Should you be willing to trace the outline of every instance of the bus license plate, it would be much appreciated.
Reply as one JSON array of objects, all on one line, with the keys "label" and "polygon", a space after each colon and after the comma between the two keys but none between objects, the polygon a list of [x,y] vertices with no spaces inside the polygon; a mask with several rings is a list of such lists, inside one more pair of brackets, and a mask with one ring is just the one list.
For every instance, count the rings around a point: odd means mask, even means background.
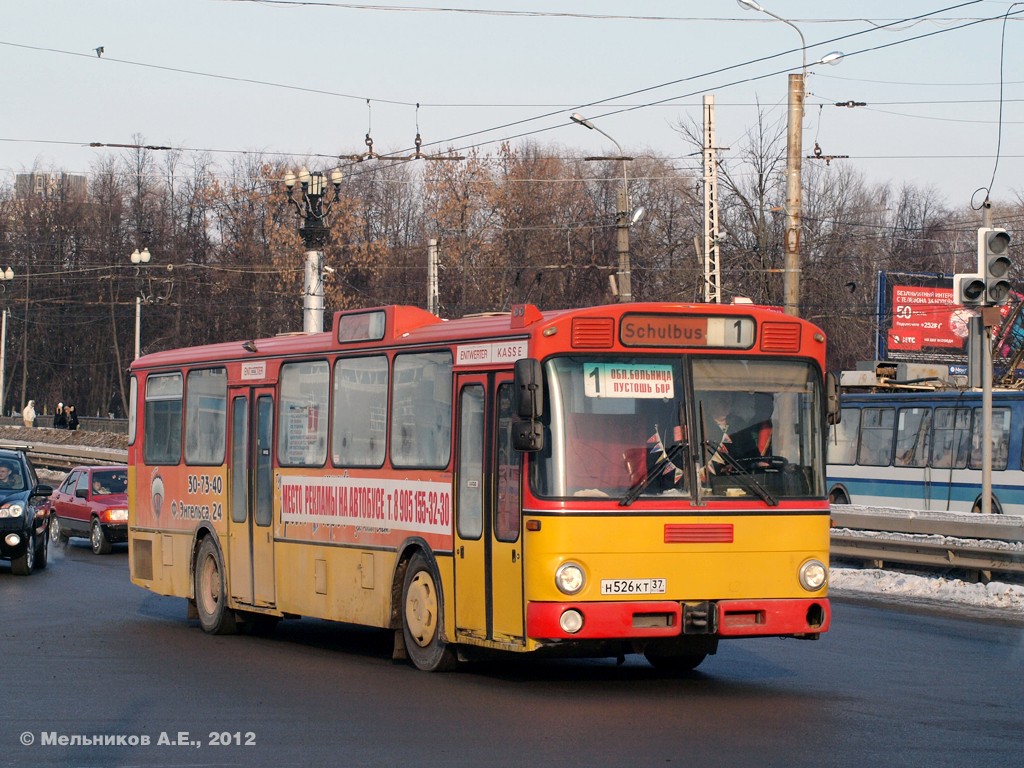
[{"label": "bus license plate", "polygon": [[652,578],[648,579],[605,579],[601,581],[601,594],[606,595],[639,594],[662,594],[666,592],[666,580],[662,578]]}]

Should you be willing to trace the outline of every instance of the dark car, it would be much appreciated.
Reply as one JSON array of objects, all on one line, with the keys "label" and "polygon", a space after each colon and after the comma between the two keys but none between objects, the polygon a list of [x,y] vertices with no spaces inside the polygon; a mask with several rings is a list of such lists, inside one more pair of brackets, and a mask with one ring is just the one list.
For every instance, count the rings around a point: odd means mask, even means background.
[{"label": "dark car", "polygon": [[34,570],[40,570],[46,567],[49,541],[47,534],[48,514],[45,500],[52,492],[51,486],[40,484],[34,467],[25,452],[19,449],[0,448],[0,558],[10,560],[12,573],[19,575],[28,575]]},{"label": "dark car", "polygon": [[57,489],[52,491],[49,500],[49,514],[50,536],[52,541],[65,543],[70,537],[84,537],[90,539],[92,551],[96,554],[108,554],[113,544],[127,541],[128,504],[127,495],[127,465],[110,466],[80,466],[71,470]]}]

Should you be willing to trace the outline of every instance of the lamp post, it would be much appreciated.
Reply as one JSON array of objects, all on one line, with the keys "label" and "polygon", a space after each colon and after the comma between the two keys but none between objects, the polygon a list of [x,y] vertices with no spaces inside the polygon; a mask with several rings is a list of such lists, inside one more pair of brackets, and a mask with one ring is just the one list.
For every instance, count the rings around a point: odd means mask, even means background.
[{"label": "lamp post", "polygon": [[[806,41],[800,29],[790,21],[766,9],[754,0],[736,0],[742,8],[761,12],[793,28],[800,36],[802,61],[800,74],[789,74],[788,103],[786,218],[785,250],[783,278],[784,310],[787,315],[799,316],[801,266],[800,260],[801,212],[802,183],[801,178],[802,140],[802,125],[807,76]],[[844,54],[832,51],[815,63],[837,64]]]},{"label": "lamp post", "polygon": [[[135,300],[134,355],[136,361],[140,356],[141,324],[141,312],[142,298],[141,291],[137,289]],[[141,252],[136,248],[130,256],[131,263],[136,266],[136,275],[139,275],[140,265],[149,263],[152,258],[147,246]]]},{"label": "lamp post", "polygon": [[[2,310],[2,327],[0,327],[0,415],[2,415],[5,401],[5,381],[6,359],[6,343],[8,311],[5,303]],[[6,294],[6,282],[12,280],[15,274],[12,268],[8,266],[6,270],[0,271],[0,293]]]},{"label": "lamp post", "polygon": [[596,131],[611,141],[619,152],[617,159],[622,161],[622,186],[617,196],[617,211],[616,215],[618,263],[618,296],[620,302],[628,302],[632,300],[631,284],[631,272],[629,247],[629,234],[630,220],[627,167],[626,162],[633,159],[624,155],[622,148],[616,140],[589,120],[577,112],[571,115],[572,121],[589,129]]},{"label": "lamp post", "polygon": [[[304,283],[303,328],[304,333],[323,332],[324,296],[324,281],[323,248],[330,232],[325,225],[326,219],[332,205],[338,200],[342,173],[337,167],[329,172],[330,182],[333,188],[333,196],[325,202],[326,176],[322,171],[311,172],[303,166],[297,176],[288,170],[284,181],[288,200],[303,219],[303,225],[298,229],[306,250]],[[297,181],[300,187],[299,200],[292,194]]]},{"label": "lamp post", "polygon": [[737,0],[741,7],[764,13],[796,30],[801,40],[802,65],[800,74],[789,74],[788,109],[786,212],[785,250],[783,278],[784,313],[799,317],[800,280],[801,186],[802,124],[807,69],[806,56],[806,41],[800,29],[790,21],[769,11],[753,0]]}]

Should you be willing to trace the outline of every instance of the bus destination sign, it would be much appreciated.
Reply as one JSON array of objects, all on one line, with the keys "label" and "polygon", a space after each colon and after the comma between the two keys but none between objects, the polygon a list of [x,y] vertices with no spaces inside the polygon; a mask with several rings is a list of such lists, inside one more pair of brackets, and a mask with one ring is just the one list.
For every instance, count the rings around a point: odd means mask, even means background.
[{"label": "bus destination sign", "polygon": [[754,345],[755,325],[751,317],[721,316],[690,316],[647,314],[627,314],[622,319],[620,329],[620,339],[623,346],[638,347],[700,347],[749,349]]}]

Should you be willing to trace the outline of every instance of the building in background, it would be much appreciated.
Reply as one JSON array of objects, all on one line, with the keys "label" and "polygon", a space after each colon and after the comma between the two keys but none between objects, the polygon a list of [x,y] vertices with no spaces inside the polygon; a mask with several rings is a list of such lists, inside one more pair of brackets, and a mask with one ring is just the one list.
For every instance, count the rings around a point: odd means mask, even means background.
[{"label": "building in background", "polygon": [[87,190],[87,178],[83,175],[63,173],[43,173],[36,172],[25,174],[16,174],[15,185],[16,198],[25,199],[34,196],[45,198],[64,196],[68,198],[84,198]]}]

